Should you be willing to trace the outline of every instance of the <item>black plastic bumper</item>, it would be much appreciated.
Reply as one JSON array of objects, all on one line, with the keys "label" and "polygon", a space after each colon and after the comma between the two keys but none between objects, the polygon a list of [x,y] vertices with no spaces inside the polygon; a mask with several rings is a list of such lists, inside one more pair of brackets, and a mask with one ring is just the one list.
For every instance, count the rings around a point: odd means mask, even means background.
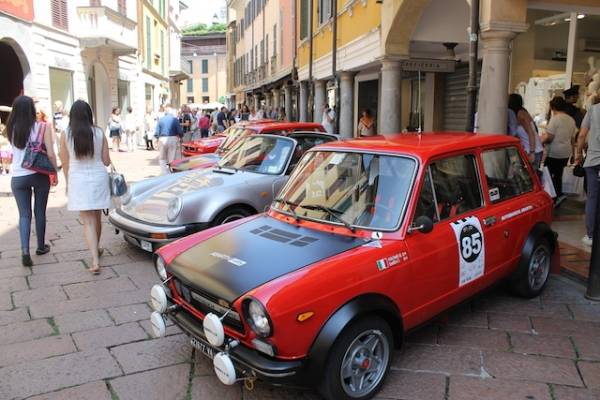
[{"label": "black plastic bumper", "polygon": [[[229,354],[233,361],[236,369],[238,370],[240,377],[249,377],[255,375],[259,380],[278,385],[285,385],[297,387],[309,387],[310,385],[305,380],[305,360],[285,361],[275,359],[241,344],[229,350]],[[217,351],[223,350],[210,345],[206,339],[200,321],[183,309],[178,310],[167,317],[183,330],[186,334],[195,338],[203,342]]]}]

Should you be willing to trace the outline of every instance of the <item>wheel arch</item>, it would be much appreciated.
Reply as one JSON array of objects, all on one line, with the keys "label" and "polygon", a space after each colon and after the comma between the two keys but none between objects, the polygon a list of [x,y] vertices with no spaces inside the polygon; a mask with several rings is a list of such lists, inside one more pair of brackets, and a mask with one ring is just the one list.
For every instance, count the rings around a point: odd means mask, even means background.
[{"label": "wheel arch", "polygon": [[558,234],[552,230],[545,222],[537,222],[530,231],[525,241],[521,251],[521,260],[525,259],[532,254],[534,248],[536,243],[541,239],[547,240],[551,247],[550,249],[552,253],[556,250]]},{"label": "wheel arch", "polygon": [[352,299],[336,310],[324,324],[321,328],[310,349],[308,355],[309,364],[308,373],[312,379],[319,380],[320,375],[326,364],[329,351],[342,331],[353,321],[363,316],[370,315],[376,315],[381,317],[389,324],[394,336],[394,341],[395,347],[401,347],[403,336],[403,324],[400,311],[394,302],[388,297],[384,295],[375,293],[366,293]]},{"label": "wheel arch", "polygon": [[247,203],[243,203],[239,202],[237,203],[227,204],[222,207],[216,212],[214,214],[212,220],[211,218],[211,223],[212,223],[224,213],[228,211],[233,209],[238,208],[244,209],[248,211],[253,215],[258,213],[258,211],[251,205]]}]

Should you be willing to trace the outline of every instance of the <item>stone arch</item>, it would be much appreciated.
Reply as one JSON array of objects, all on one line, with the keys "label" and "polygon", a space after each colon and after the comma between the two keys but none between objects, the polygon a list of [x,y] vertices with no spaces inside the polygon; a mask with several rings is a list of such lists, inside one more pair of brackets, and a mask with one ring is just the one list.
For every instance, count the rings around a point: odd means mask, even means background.
[{"label": "stone arch", "polygon": [[409,55],[410,41],[412,34],[419,22],[422,14],[430,0],[387,0],[382,3],[382,14],[381,18],[382,24],[382,42],[383,47],[382,51],[385,56],[396,56],[403,57]]},{"label": "stone arch", "polygon": [[15,39],[7,37],[4,37],[0,39],[0,52],[2,55],[2,65],[0,68],[0,82],[4,82],[0,85],[3,89],[0,95],[0,105],[5,105],[10,106],[15,97],[22,94],[33,95],[33,76],[29,61],[23,49]]}]

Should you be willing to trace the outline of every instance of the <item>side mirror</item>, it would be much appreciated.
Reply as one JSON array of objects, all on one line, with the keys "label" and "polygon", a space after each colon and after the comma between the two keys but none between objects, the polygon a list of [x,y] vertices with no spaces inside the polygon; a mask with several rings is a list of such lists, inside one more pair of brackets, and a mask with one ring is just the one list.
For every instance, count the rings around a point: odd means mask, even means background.
[{"label": "side mirror", "polygon": [[433,229],[434,225],[432,219],[427,216],[418,216],[414,221],[412,225],[408,228],[408,234],[413,232],[418,231],[425,234],[430,233]]}]

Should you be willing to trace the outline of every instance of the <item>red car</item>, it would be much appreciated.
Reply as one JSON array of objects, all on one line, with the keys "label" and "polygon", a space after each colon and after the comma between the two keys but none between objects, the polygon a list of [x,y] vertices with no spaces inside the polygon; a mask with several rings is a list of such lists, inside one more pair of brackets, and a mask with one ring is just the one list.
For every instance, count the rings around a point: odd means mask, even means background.
[{"label": "red car", "polygon": [[222,133],[218,133],[212,136],[191,141],[182,144],[182,155],[185,157],[189,157],[198,155],[214,153],[221,145],[225,141],[229,135],[233,134],[237,131],[252,123],[258,124],[270,122],[274,120],[261,120],[259,121],[246,121],[237,123],[223,132]]},{"label": "red car", "polygon": [[[292,133],[301,132],[326,132],[322,125],[317,123],[289,122],[277,122],[270,120],[260,120],[241,123],[235,125],[227,130],[225,137],[221,142],[218,149],[214,150],[209,154],[198,155],[177,160],[170,163],[169,166],[171,172],[179,172],[192,169],[207,168],[215,165],[222,155],[236,143],[239,139],[250,135],[259,134],[269,134],[282,135],[286,136]],[[192,153],[183,151],[183,155],[188,155]]]},{"label": "red car", "polygon": [[153,334],[164,336],[166,316],[188,334],[194,347],[213,360],[216,375],[225,385],[256,378],[274,383],[316,387],[326,399],[368,399],[376,394],[389,370],[394,348],[402,345],[403,334],[500,280],[508,280],[517,296],[535,297],[544,289],[550,272],[556,270],[559,259],[556,235],[551,229],[552,201],[542,187],[518,141],[507,136],[464,134],[402,134],[390,138],[376,137],[320,145],[306,153],[267,213],[241,220],[187,237],[159,250],[154,261],[163,283],[151,289]]}]

